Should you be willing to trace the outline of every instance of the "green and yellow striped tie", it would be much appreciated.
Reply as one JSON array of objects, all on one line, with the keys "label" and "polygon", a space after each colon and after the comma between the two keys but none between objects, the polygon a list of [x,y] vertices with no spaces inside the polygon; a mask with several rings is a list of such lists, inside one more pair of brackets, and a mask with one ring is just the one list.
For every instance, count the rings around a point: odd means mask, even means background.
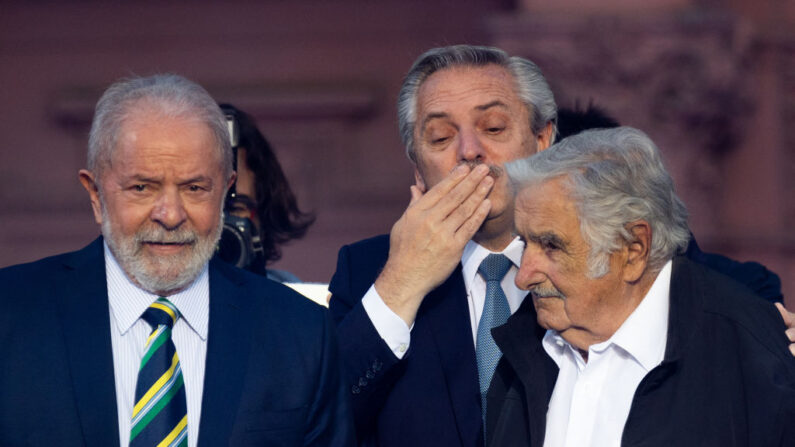
[{"label": "green and yellow striped tie", "polygon": [[178,356],[171,338],[173,325],[181,317],[177,308],[164,297],[160,297],[147,308],[142,317],[153,329],[147,341],[138,376],[131,424],[130,447],[152,447],[187,446],[187,415],[186,398],[182,374]]}]

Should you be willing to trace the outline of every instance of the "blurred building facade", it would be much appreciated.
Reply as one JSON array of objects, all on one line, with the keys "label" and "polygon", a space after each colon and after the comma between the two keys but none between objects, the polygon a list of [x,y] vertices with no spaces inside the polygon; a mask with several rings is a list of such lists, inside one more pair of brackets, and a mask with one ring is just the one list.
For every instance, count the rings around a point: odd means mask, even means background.
[{"label": "blurred building facade", "polygon": [[106,3],[97,1],[51,2],[3,1],[0,16],[0,95],[3,111],[0,121],[0,267],[82,247],[98,234],[86,195],[77,181],[77,170],[84,167],[87,133],[95,101],[105,86],[126,75],[176,71],[204,85],[218,100],[232,103],[253,114],[276,150],[302,207],[316,212],[318,220],[304,240],[288,245],[278,266],[311,281],[327,281],[333,272],[337,250],[342,244],[388,231],[408,202],[412,173],[396,130],[395,101],[401,79],[414,59],[429,47],[459,43],[490,44],[534,60],[546,74],[561,106],[599,104],[625,124],[643,129],[659,144],[691,213],[691,225],[704,249],[766,264],[781,275],[790,307],[795,305],[795,234],[788,226],[795,222],[795,43],[795,3],[778,0],[560,0],[553,2],[534,0],[433,1],[398,0],[272,1]]}]

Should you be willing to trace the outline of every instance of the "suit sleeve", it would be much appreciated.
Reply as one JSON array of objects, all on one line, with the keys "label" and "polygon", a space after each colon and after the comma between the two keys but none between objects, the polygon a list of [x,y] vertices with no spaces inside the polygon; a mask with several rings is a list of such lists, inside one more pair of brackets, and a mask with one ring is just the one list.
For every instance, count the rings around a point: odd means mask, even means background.
[{"label": "suit sleeve", "polygon": [[392,386],[401,375],[403,362],[399,361],[380,336],[368,316],[361,302],[365,292],[373,282],[383,264],[366,260],[357,260],[351,249],[346,246],[339,251],[337,268],[329,287],[332,297],[330,301],[330,310],[336,325],[343,366],[344,382],[352,402],[357,436],[361,442],[370,439],[375,433],[378,416]]},{"label": "suit sleeve", "polygon": [[319,366],[318,381],[315,394],[315,398],[311,406],[308,425],[310,429],[305,435],[304,446],[310,447],[352,447],[356,445],[349,398],[342,377],[342,371],[333,324],[328,312],[323,311],[322,351],[321,362]]}]

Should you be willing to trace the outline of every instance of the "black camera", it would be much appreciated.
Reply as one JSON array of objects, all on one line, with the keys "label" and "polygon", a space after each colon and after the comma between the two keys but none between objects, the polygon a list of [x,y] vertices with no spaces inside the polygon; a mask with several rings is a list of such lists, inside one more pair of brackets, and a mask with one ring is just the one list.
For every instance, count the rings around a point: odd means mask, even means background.
[{"label": "black camera", "polygon": [[232,215],[225,215],[222,233],[217,250],[220,258],[241,268],[245,268],[252,264],[262,253],[262,248],[259,236],[256,229],[250,219],[240,217]]},{"label": "black camera", "polygon": [[[240,207],[255,208],[256,204],[246,197],[238,196],[235,183],[233,183],[227,194],[224,207],[225,213],[222,232],[217,249],[217,255],[223,260],[242,268],[246,268],[252,265],[263,253],[260,237],[257,229],[251,219],[231,214]],[[237,112],[234,108],[221,106],[227,121],[233,154],[233,168],[237,171],[237,157],[239,142],[239,126],[236,118]]]}]

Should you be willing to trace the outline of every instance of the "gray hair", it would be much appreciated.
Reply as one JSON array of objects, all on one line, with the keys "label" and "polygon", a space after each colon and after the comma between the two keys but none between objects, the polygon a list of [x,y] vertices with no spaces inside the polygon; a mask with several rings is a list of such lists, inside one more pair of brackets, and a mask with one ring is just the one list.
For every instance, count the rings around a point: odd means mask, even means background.
[{"label": "gray hair", "polygon": [[118,141],[120,131],[125,121],[140,111],[140,107],[144,107],[147,112],[159,113],[167,117],[177,117],[197,120],[207,125],[211,131],[221,152],[224,173],[229,176],[233,169],[231,148],[226,120],[218,105],[203,87],[185,78],[174,74],[159,74],[147,77],[131,77],[116,82],[105,91],[97,103],[89,137],[87,164],[89,170],[99,177],[101,173],[111,162],[111,155]]},{"label": "gray hair", "polygon": [[505,68],[515,79],[517,93],[527,108],[530,119],[530,126],[534,135],[538,134],[549,124],[553,124],[552,143],[555,135],[554,129],[557,119],[557,107],[552,91],[537,65],[526,59],[518,57],[509,57],[507,53],[497,48],[491,47],[463,45],[457,45],[432,49],[424,53],[416,60],[403,81],[398,98],[398,111],[399,131],[408,156],[415,163],[414,128],[416,121],[417,94],[422,83],[434,72],[453,67],[480,67],[490,65],[496,65]]},{"label": "gray hair", "polygon": [[507,164],[506,169],[515,191],[532,184],[542,183],[563,176],[578,210],[582,235],[591,248],[589,256],[590,276],[599,277],[607,274],[609,255],[633,238],[624,226],[638,220],[645,220],[652,227],[652,241],[648,262],[650,271],[658,272],[675,253],[684,251],[690,238],[685,205],[675,193],[673,180],[666,170],[656,146],[642,131],[627,127],[620,127],[615,129],[591,130],[567,138],[536,155]]}]

